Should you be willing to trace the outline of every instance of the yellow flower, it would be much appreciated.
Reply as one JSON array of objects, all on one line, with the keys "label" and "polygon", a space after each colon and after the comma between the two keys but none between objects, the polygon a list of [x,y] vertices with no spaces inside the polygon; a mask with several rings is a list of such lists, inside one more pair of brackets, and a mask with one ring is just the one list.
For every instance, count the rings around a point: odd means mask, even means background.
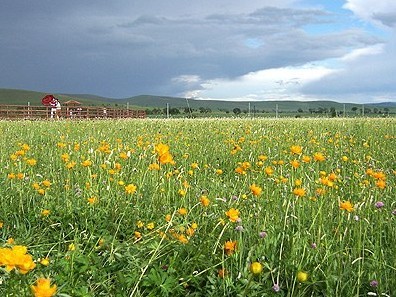
[{"label": "yellow flower", "polygon": [[311,157],[309,156],[304,156],[303,155],[302,160],[304,163],[309,163],[311,161]]},{"label": "yellow flower", "polygon": [[140,239],[142,237],[141,232],[137,231],[134,232],[134,236],[136,239]]},{"label": "yellow flower", "polygon": [[91,166],[92,165],[92,161],[88,160],[84,160],[81,164],[82,166],[87,167]]},{"label": "yellow flower", "polygon": [[43,189],[39,189],[37,190],[38,194],[43,195],[45,194],[45,190]]},{"label": "yellow flower", "polygon": [[50,187],[51,186],[51,182],[48,180],[44,180],[43,182],[42,180],[42,185],[46,187]]},{"label": "yellow flower", "polygon": [[247,172],[243,169],[244,168],[240,166],[235,169],[235,173],[242,174],[240,175],[245,175],[246,173]]},{"label": "yellow flower", "polygon": [[129,158],[127,154],[128,153],[123,152],[122,151],[119,155],[120,158],[125,160]]},{"label": "yellow flower", "polygon": [[28,159],[27,158],[26,163],[31,166],[35,166],[37,163],[37,161],[35,159],[31,158],[32,159]]},{"label": "yellow flower", "polygon": [[87,200],[88,204],[92,205],[96,203],[97,203],[98,199],[95,197],[89,197],[91,198],[87,198]]},{"label": "yellow flower", "polygon": [[306,282],[308,279],[308,275],[309,277],[308,273],[307,273],[303,271],[299,271],[297,274],[297,280],[302,283],[302,282]]},{"label": "yellow flower", "polygon": [[50,210],[46,209],[45,209],[41,211],[41,215],[44,216],[48,216],[50,214]]},{"label": "yellow flower", "polygon": [[21,179],[20,180],[24,178],[24,174],[22,173],[17,173],[17,177],[16,175],[17,179]]},{"label": "yellow flower", "polygon": [[253,262],[252,264],[251,262],[250,269],[251,273],[255,275],[259,275],[262,271],[263,269],[263,265],[261,263],[257,262]]},{"label": "yellow flower", "polygon": [[210,203],[210,201],[207,196],[204,195],[200,197],[200,202],[204,207],[208,207]]},{"label": "yellow flower", "polygon": [[51,297],[55,295],[57,290],[57,287],[54,283],[51,287],[51,280],[47,278],[41,278],[37,279],[36,284],[31,286],[31,289],[35,297]]},{"label": "yellow flower", "polygon": [[318,162],[324,161],[326,159],[324,155],[322,155],[324,154],[320,152],[316,152],[314,155],[314,160]]},{"label": "yellow flower", "polygon": [[125,192],[128,194],[134,194],[136,192],[137,188],[137,186],[133,184],[127,184],[129,185],[125,186]]},{"label": "yellow flower", "polygon": [[15,179],[16,177],[17,176],[13,173],[10,173],[7,175],[8,179]]},{"label": "yellow flower", "polygon": [[267,175],[271,176],[274,172],[273,168],[270,166],[269,166],[265,168],[264,171]]},{"label": "yellow flower", "polygon": [[74,251],[76,248],[75,244],[73,243],[72,243],[68,245],[68,250],[70,251]]},{"label": "yellow flower", "polygon": [[180,189],[179,191],[178,189],[178,194],[183,197],[186,195],[186,191],[182,189]]},{"label": "yellow flower", "polygon": [[340,201],[339,208],[342,210],[346,210],[348,212],[352,212],[354,210],[353,205],[350,201],[342,201],[341,203]]},{"label": "yellow flower", "polygon": [[57,145],[59,148],[63,148],[66,147],[66,144],[62,142],[58,142],[60,143],[57,143]]},{"label": "yellow flower", "polygon": [[303,188],[294,188],[293,190],[293,194],[299,197],[303,197],[306,193],[305,189]]},{"label": "yellow flower", "polygon": [[291,164],[293,168],[298,168],[300,166],[300,162],[297,160],[293,160],[289,163]]},{"label": "yellow flower", "polygon": [[76,162],[73,161],[66,164],[66,166],[67,169],[72,169],[74,166],[75,168]]},{"label": "yellow flower", "polygon": [[141,228],[145,225],[144,224],[140,219],[136,224],[138,228]]},{"label": "yellow flower", "polygon": [[231,241],[226,241],[224,245],[224,251],[228,256],[233,254],[237,247],[237,241],[233,241],[229,240]]},{"label": "yellow flower", "polygon": [[1,220],[0,223],[0,230],[3,226],[4,224]]},{"label": "yellow flower", "polygon": [[383,189],[386,187],[386,183],[385,180],[379,179],[381,180],[379,180],[375,183],[378,188]]},{"label": "yellow flower", "polygon": [[258,158],[260,161],[265,161],[269,158],[265,155],[259,155]]},{"label": "yellow flower", "polygon": [[219,175],[223,174],[223,170],[221,169],[216,169],[215,173],[218,175]]},{"label": "yellow flower", "polygon": [[178,209],[178,213],[181,215],[186,215],[188,212],[189,211],[185,208],[183,207]]},{"label": "yellow flower", "polygon": [[155,228],[155,224],[152,222],[151,222],[147,224],[146,227],[148,230],[151,230]]},{"label": "yellow flower", "polygon": [[257,184],[252,184],[250,187],[250,189],[253,195],[255,196],[259,196],[262,192],[262,188],[256,185]]},{"label": "yellow flower", "polygon": [[69,162],[70,158],[70,155],[66,153],[62,154],[61,157],[62,161],[67,162]]},{"label": "yellow flower", "polygon": [[168,164],[166,163],[174,164],[173,156],[170,154],[169,150],[169,146],[161,143],[155,147],[155,152],[157,153],[159,162],[161,164]]},{"label": "yellow flower", "polygon": [[300,179],[296,179],[294,183],[296,185],[294,186],[298,186],[297,187],[302,185],[302,180]]},{"label": "yellow flower", "polygon": [[192,169],[197,169],[199,167],[198,163],[192,163],[191,166]]},{"label": "yellow flower", "polygon": [[22,144],[21,147],[22,150],[26,151],[30,150],[30,146],[27,144]]},{"label": "yellow flower", "polygon": [[151,170],[160,170],[160,165],[157,163],[153,163],[149,165],[148,169]]},{"label": "yellow flower", "polygon": [[[7,271],[12,271],[15,267],[21,274],[25,274],[34,269],[36,265],[33,260],[32,256],[29,254],[27,254],[27,247],[18,245],[16,245],[9,248],[0,248],[0,266],[4,266]],[[6,243],[10,244],[11,237]]]},{"label": "yellow flower", "polygon": [[298,145],[292,145],[290,149],[291,153],[294,154],[300,155],[302,152],[302,147]]},{"label": "yellow flower", "polygon": [[166,222],[169,222],[171,219],[171,215],[169,214],[168,213],[165,217]]},{"label": "yellow flower", "polygon": [[48,266],[50,262],[49,258],[47,257],[42,259],[41,258],[40,264],[42,264],[44,266]]},{"label": "yellow flower", "polygon": [[181,234],[179,235],[178,236],[178,240],[183,244],[187,244],[188,242],[188,240],[185,235]]},{"label": "yellow flower", "polygon": [[239,214],[240,214],[238,209],[232,208],[230,209],[225,213],[231,222],[236,222],[239,218]]}]

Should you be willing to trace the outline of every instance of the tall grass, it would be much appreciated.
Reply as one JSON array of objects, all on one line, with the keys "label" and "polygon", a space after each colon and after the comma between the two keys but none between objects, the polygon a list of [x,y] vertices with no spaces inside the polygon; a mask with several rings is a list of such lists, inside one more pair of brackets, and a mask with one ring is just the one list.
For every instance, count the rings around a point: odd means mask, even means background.
[{"label": "tall grass", "polygon": [[[46,278],[56,285],[58,296],[364,296],[374,294],[393,297],[396,292],[396,253],[395,151],[396,139],[394,119],[320,119],[292,120],[256,119],[234,120],[228,119],[186,120],[157,120],[0,122],[1,141],[0,218],[0,248],[10,248],[16,245],[26,246],[36,263],[36,267],[24,275],[16,267],[9,272],[0,251],[0,296],[32,296],[31,286],[39,278]],[[156,148],[161,143],[167,145],[173,161],[161,163]],[[264,268],[260,274],[251,274],[250,267],[251,262],[259,262]],[[306,272],[307,279],[297,278],[298,272]]]}]

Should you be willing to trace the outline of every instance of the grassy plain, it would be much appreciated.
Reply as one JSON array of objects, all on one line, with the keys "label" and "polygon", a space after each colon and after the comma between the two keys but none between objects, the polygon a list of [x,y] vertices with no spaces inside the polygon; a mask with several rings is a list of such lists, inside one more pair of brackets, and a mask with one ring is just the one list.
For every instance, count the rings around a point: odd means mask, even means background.
[{"label": "grassy plain", "polygon": [[0,296],[7,296],[98,296],[366,296],[370,292],[385,296],[394,296],[396,292],[396,245],[395,156],[396,138],[395,119],[220,119],[61,121],[0,121],[0,198]]}]

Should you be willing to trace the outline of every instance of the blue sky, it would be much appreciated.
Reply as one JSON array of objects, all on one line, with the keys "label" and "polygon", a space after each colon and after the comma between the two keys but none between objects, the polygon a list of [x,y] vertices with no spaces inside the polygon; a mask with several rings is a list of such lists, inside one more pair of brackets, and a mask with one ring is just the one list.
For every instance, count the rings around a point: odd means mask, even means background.
[{"label": "blue sky", "polygon": [[2,0],[0,4],[0,88],[26,89],[51,93],[83,93],[115,98],[123,98],[143,94],[186,97],[205,100],[210,99],[247,101],[266,100],[329,100],[358,103],[396,101],[396,6],[395,0],[265,0],[198,0],[194,1],[178,0],[161,1],[155,0],[87,0],[83,1],[39,0]]}]

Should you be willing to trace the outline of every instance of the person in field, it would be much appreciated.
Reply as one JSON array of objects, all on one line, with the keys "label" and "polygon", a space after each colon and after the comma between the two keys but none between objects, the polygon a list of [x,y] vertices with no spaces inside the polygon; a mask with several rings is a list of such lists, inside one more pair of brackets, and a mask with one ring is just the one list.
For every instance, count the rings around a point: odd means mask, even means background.
[{"label": "person in field", "polygon": [[51,108],[51,118],[54,118],[55,115],[57,119],[59,119],[61,115],[61,105],[60,101],[56,98],[54,96],[54,99],[50,102]]}]

